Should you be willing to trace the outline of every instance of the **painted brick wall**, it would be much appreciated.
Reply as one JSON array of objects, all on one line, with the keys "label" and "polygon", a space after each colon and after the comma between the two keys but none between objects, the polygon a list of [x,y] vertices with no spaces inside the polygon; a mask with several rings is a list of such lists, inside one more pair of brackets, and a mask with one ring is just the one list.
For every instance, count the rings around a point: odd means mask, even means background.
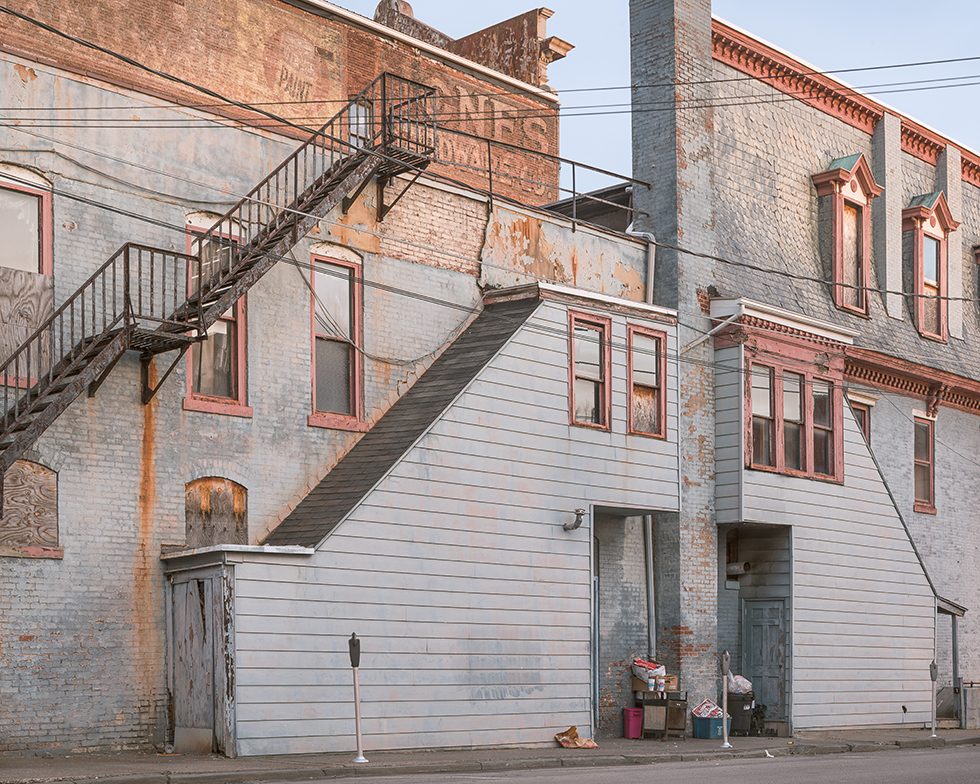
[{"label": "painted brick wall", "polygon": [[[630,0],[632,82],[643,86],[633,91],[636,102],[650,104],[672,100],[688,103],[684,112],[646,112],[633,115],[633,154],[635,175],[656,184],[650,192],[637,189],[637,207],[650,215],[634,228],[653,231],[659,241],[712,254],[716,232],[714,200],[715,177],[713,139],[714,109],[701,107],[713,96],[712,77],[709,0]],[[680,409],[686,425],[681,432],[682,499],[680,516],[658,519],[656,563],[679,563],[676,579],[668,581],[658,594],[659,618],[658,654],[692,694],[710,693],[716,669],[717,543],[714,516],[714,421],[712,351],[707,342],[689,351],[680,365]],[[705,260],[660,248],[658,254],[656,287],[658,303],[678,308],[680,345],[685,346],[710,326],[697,298],[714,280],[713,269]]]},{"label": "painted brick wall", "polygon": [[[486,175],[464,167],[486,167],[486,144],[450,133],[453,128],[557,155],[558,125],[554,104],[464,71],[413,47],[354,26],[339,18],[300,9],[279,0],[209,0],[203,3],[180,0],[114,0],[102,3],[63,4],[52,0],[19,0],[10,7],[78,36],[241,102],[271,102],[265,109],[301,125],[318,126],[340,109],[340,105],[385,70],[437,87],[440,94],[436,108],[445,124],[440,139],[440,160],[462,165],[436,166],[445,174],[486,188]],[[2,49],[189,105],[214,104],[213,97],[134,69],[110,57],[65,41],[17,19],[5,18]],[[557,198],[558,167],[552,161],[496,149],[493,162],[498,173],[519,173],[521,178],[497,176],[495,190],[534,203],[546,203]],[[265,116],[257,121],[264,126],[279,124]],[[229,116],[245,116],[241,110],[228,108]],[[516,111],[531,116],[514,120]],[[296,130],[287,126],[281,130],[295,135]]]},{"label": "painted brick wall", "polygon": [[595,536],[598,541],[599,611],[599,710],[597,731],[601,737],[622,737],[622,707],[633,705],[630,684],[630,664],[633,657],[647,655],[647,609],[645,575],[643,522],[641,517],[596,517]]},{"label": "painted brick wall", "polygon": [[[139,360],[125,356],[94,398],[78,399],[26,456],[58,471],[61,561],[0,558],[0,752],[54,753],[60,751],[134,747],[162,741],[165,725],[163,574],[158,561],[162,545],[184,542],[184,483],[203,476],[222,476],[247,487],[250,541],[258,542],[353,443],[357,434],[310,427],[310,299],[305,270],[281,262],[248,295],[248,391],[251,419],[184,411],[185,366],[182,362],[149,408],[139,405]],[[185,215],[203,210],[221,212],[284,157],[296,142],[252,132],[206,128],[190,131],[128,128],[103,130],[61,128],[58,143],[6,128],[1,143],[5,163],[33,167],[55,183],[55,301],[59,305],[124,241],[138,241],[183,252]],[[512,222],[515,216],[499,203],[489,217],[485,200],[462,191],[417,183],[381,225],[374,220],[376,192],[369,187],[347,216],[332,214],[291,254],[304,265],[312,243],[333,242],[363,260],[365,287],[365,409],[375,419],[419,376],[437,352],[470,317],[481,296],[478,285],[483,255],[525,274],[543,250],[529,246],[522,260],[495,251],[486,221]],[[140,95],[94,85],[35,62],[0,57],[0,91],[22,106],[144,104]],[[638,292],[597,271],[606,257],[589,255],[598,235],[540,215],[534,221],[556,240],[547,251],[557,270],[571,269],[573,256],[584,281],[605,291]],[[643,258],[643,243],[620,239],[620,257],[628,264]],[[158,226],[69,198],[82,197],[163,222]],[[97,149],[119,158],[115,162],[81,149]],[[617,240],[603,234],[610,255]],[[166,358],[157,358],[157,374],[166,370]]]},{"label": "painted brick wall", "polygon": [[[970,611],[960,620],[960,673],[964,680],[980,680],[980,623],[974,615],[980,596],[980,577],[975,566],[980,556],[980,533],[976,521],[976,482],[980,477],[980,470],[973,458],[980,446],[980,432],[975,415],[946,408],[940,408],[935,427],[936,485],[936,516],[913,511],[913,417],[925,408],[923,402],[889,393],[875,405],[872,414],[872,446],[939,594],[968,607]],[[939,616],[937,623],[937,661],[940,666],[940,685],[951,683],[951,626],[948,616]]]}]

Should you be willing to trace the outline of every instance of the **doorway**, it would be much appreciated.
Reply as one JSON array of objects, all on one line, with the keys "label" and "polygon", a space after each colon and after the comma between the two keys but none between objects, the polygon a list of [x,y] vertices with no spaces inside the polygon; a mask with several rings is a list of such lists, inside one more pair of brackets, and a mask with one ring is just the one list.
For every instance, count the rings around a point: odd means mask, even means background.
[{"label": "doorway", "polygon": [[234,754],[228,709],[233,701],[228,692],[229,676],[225,653],[227,646],[223,607],[223,575],[218,569],[199,571],[171,575],[169,584],[170,612],[169,625],[169,669],[172,716],[172,734],[174,749],[177,753],[224,753],[230,756]]},{"label": "doorway", "polygon": [[786,656],[785,601],[781,599],[744,599],[742,605],[742,673],[753,685],[756,703],[766,705],[766,720],[779,722],[786,721]]}]

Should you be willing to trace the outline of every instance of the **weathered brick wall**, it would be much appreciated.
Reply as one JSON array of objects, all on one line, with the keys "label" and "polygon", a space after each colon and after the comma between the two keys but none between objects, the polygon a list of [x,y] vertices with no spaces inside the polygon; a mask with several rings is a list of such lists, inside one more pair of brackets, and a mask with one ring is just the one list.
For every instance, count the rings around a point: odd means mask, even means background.
[{"label": "weathered brick wall", "polygon": [[[640,102],[675,98],[687,104],[683,111],[638,113],[633,120],[635,174],[657,183],[652,194],[636,194],[651,215],[648,225],[662,242],[791,273],[821,270],[819,205],[810,178],[839,156],[860,152],[876,167],[875,148],[870,135],[706,57],[707,3],[678,0],[672,3],[633,0],[631,10],[634,84],[676,83],[673,88],[641,88],[635,93]],[[681,660],[681,672],[701,676],[684,684],[689,688],[709,688],[707,651],[693,646],[738,642],[728,616],[735,608],[730,596],[714,584],[722,577],[713,559],[724,549],[704,523],[713,514],[706,490],[711,487],[711,423],[700,418],[712,412],[711,370],[696,363],[712,361],[695,350],[681,358],[681,406],[689,434],[681,443],[684,499],[677,532],[667,524],[658,529],[658,558],[677,558],[683,565],[680,576],[658,595],[673,622],[674,643],[665,655]],[[971,500],[970,466],[937,443],[939,516],[912,514],[911,425],[882,402],[874,411],[875,453],[884,460],[886,477],[898,494],[928,569],[940,591],[951,590],[953,599],[972,607],[980,604],[980,583],[963,573],[980,540],[976,523],[967,512]],[[683,325],[707,327],[693,300],[711,284],[720,296],[747,296],[871,335],[872,345],[888,346],[888,330],[899,324],[910,330],[908,305],[900,300],[905,322],[888,318],[882,296],[871,297],[871,322],[833,310],[829,287],[802,285],[790,279],[658,250],[658,299],[679,308],[682,345],[699,335]],[[962,265],[964,296],[978,296],[978,275],[971,250],[980,240],[980,190],[964,183],[961,226],[951,246],[950,263]],[[941,188],[938,168],[899,150],[898,176],[883,185],[901,190],[899,211],[913,196]],[[977,418],[941,407],[937,435],[967,457],[977,453]],[[907,334],[888,349],[912,361],[934,353],[937,360],[966,367],[953,340],[949,352]],[[961,625],[961,653],[964,678],[975,677],[980,640],[972,622]],[[964,304],[965,340],[975,340],[980,328],[976,303]],[[948,661],[948,619],[938,624],[941,661]],[[691,108],[692,98],[713,96],[719,105],[712,110]],[[881,285],[873,246],[871,286]],[[717,609],[727,615],[714,627],[708,617]],[[719,79],[713,89],[687,81]]]},{"label": "weathered brick wall", "polygon": [[[162,741],[166,727],[164,580],[159,560],[161,545],[184,542],[185,483],[203,476],[224,477],[247,488],[250,542],[258,542],[355,441],[356,434],[309,426],[311,370],[309,272],[281,262],[248,293],[248,418],[184,411],[185,363],[180,363],[149,408],[139,405],[139,360],[127,355],[93,398],[80,397],[25,455],[58,471],[61,560],[0,559],[0,752],[38,753],[134,747]],[[243,193],[296,146],[294,141],[248,132],[207,128],[191,131],[125,128],[104,129],[60,128],[57,143],[9,129],[2,132],[3,162],[34,167],[54,182],[55,300],[59,305],[124,242],[134,241],[184,251],[184,221],[190,212],[226,210],[231,194]],[[486,234],[487,221],[509,223],[508,208],[498,203],[489,215],[486,200],[460,191],[417,183],[381,224],[376,221],[376,189],[368,188],[346,217],[334,212],[292,252],[300,264],[307,264],[311,244],[329,242],[362,259],[367,285],[364,292],[365,351],[364,387],[367,418],[376,419],[423,371],[479,303],[481,264],[484,255],[525,274],[544,250],[530,245],[522,261],[494,250],[499,238]],[[30,62],[0,62],[0,91],[27,106],[141,103],[140,96],[96,86]],[[556,216],[552,224],[565,227],[562,240],[547,251],[557,270],[576,268],[586,281],[607,292],[621,285],[603,255],[586,252],[596,236]],[[163,222],[158,226],[69,198],[83,197]],[[641,263],[644,245],[619,239],[623,263]],[[112,161],[68,145],[95,148],[121,160]],[[167,368],[166,356],[154,362],[157,375]],[[549,219],[540,214],[534,219],[550,231]],[[610,256],[616,240],[605,234]],[[22,80],[31,67],[37,78]]]},{"label": "weathered brick wall", "polygon": [[637,656],[647,657],[647,613],[643,521],[641,517],[596,517],[595,530],[599,584],[599,674],[598,734],[602,737],[622,737],[622,707],[633,707],[630,673],[631,660]]},{"label": "weathered brick wall", "polygon": [[[186,3],[181,0],[110,0],[98,3],[60,3],[53,0],[18,0],[11,7],[72,34],[239,101],[252,104],[270,102],[262,108],[299,124],[317,127],[341,108],[341,104],[385,70],[437,87],[440,95],[435,108],[445,129],[439,140],[439,159],[445,162],[434,169],[459,180],[486,188],[486,144],[451,133],[453,128],[558,155],[558,120],[554,104],[513,88],[464,71],[420,50],[328,16],[301,10],[280,0],[214,0]],[[25,22],[4,17],[2,49],[188,105],[214,104],[215,99],[45,32]],[[499,148],[494,150],[495,166],[502,171],[520,171],[522,179],[498,179],[494,185],[498,192],[535,204],[557,199],[558,166],[548,159],[512,153]],[[250,115],[259,125],[275,126],[277,121]],[[227,107],[228,116],[243,117],[243,111]],[[279,129],[293,135],[300,132],[287,126]]]},{"label": "weathered brick wall", "polygon": [[[660,242],[713,253],[717,222],[714,213],[714,110],[704,105],[713,93],[710,29],[710,2],[706,0],[631,0],[632,81],[642,86],[634,90],[634,101],[651,105],[674,99],[687,104],[683,112],[646,112],[633,115],[633,155],[635,176],[656,183],[650,193],[638,188],[636,207],[650,214],[634,228],[653,231]],[[685,424],[680,435],[682,510],[678,517],[664,516],[658,523],[656,564],[679,563],[678,574],[658,592],[659,618],[658,655],[681,677],[682,687],[693,695],[713,693],[717,660],[715,655],[717,618],[717,537],[714,519],[714,391],[711,345],[705,342],[687,353],[680,365],[679,406]],[[711,263],[662,248],[658,250],[657,303],[678,307],[680,346],[688,344],[710,326],[697,298],[714,279]]]}]

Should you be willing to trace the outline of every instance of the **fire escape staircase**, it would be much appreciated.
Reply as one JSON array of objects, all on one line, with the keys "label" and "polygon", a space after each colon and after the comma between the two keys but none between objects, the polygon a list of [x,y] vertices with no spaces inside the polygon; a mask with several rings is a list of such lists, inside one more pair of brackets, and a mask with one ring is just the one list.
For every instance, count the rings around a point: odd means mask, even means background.
[{"label": "fire escape staircase", "polygon": [[[385,72],[363,90],[194,242],[192,255],[131,243],[126,243],[0,364],[0,492],[4,474],[86,388],[92,396],[126,351],[140,352],[143,370],[143,402],[147,404],[192,344],[206,339],[208,329],[330,211],[340,204],[345,212],[370,181],[378,182],[378,211],[380,220],[395,203],[384,204],[384,187],[395,176],[409,171],[413,182],[435,157],[434,89]],[[151,387],[148,366],[154,355],[179,352],[162,377]]]}]

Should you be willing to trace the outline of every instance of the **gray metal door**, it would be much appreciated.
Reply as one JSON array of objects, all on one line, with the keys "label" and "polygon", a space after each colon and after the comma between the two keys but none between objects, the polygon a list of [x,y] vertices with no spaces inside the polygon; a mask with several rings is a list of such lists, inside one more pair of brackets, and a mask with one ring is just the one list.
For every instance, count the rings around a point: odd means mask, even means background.
[{"label": "gray metal door", "polygon": [[742,644],[742,674],[752,682],[756,702],[766,705],[766,720],[785,721],[785,675],[786,643],[784,605],[784,600],[743,600]]}]

